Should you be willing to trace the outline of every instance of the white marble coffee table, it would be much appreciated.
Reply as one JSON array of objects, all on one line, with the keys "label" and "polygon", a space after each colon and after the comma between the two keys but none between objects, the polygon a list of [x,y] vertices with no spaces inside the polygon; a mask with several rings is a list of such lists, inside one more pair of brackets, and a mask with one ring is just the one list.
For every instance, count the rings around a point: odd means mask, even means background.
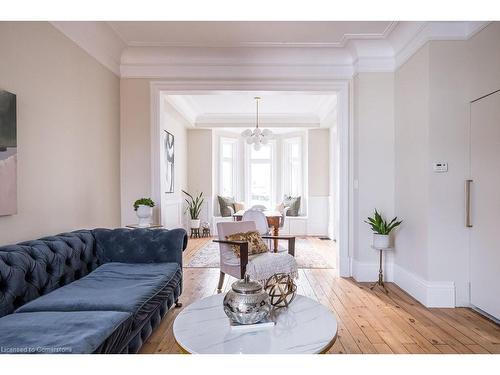
[{"label": "white marble coffee table", "polygon": [[199,300],[185,308],[174,321],[173,330],[176,341],[183,351],[190,353],[209,354],[309,354],[326,352],[335,342],[337,335],[337,321],[334,315],[326,307],[311,299],[298,294],[288,309],[280,309],[275,319],[276,323],[275,327],[249,331],[233,330],[230,326],[222,306],[224,294],[219,294]]}]

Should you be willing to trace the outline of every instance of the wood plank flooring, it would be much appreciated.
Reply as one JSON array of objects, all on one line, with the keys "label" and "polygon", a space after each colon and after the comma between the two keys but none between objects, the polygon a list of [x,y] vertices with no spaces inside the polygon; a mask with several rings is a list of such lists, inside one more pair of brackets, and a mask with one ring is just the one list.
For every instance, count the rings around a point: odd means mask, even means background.
[{"label": "wood plank flooring", "polygon": [[[337,278],[335,269],[300,269],[298,282],[298,293],[316,300],[328,307],[334,312],[338,320],[338,339],[328,353],[455,353],[500,353],[500,326],[468,308],[442,309],[428,309],[422,305],[394,284],[388,282],[389,296],[377,289],[371,291],[366,283],[358,283],[349,278]],[[172,333],[172,325],[175,318],[183,308],[198,299],[215,294],[219,273],[219,268],[184,268],[184,290],[180,300],[183,304],[182,308],[172,308],[141,349],[141,353],[180,353]],[[184,255],[185,264],[209,239],[191,239]],[[223,290],[227,291],[234,279],[226,277]]]}]

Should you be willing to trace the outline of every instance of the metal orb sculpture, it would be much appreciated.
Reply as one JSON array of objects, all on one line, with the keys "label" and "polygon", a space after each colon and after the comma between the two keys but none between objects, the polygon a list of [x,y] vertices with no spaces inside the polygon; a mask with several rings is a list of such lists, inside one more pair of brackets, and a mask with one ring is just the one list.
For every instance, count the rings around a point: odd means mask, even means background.
[{"label": "metal orb sculpture", "polygon": [[271,305],[276,309],[287,308],[293,300],[296,294],[297,287],[290,275],[282,273],[277,273],[269,278],[266,282],[264,288],[269,296]]}]

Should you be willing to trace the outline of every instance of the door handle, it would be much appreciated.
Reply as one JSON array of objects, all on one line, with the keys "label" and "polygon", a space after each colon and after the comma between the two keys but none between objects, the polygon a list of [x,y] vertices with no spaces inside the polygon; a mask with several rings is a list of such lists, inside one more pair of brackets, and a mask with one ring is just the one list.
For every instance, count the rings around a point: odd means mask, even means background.
[{"label": "door handle", "polygon": [[465,225],[468,229],[469,228],[473,227],[471,220],[471,185],[473,181],[473,180],[469,179],[465,181]]}]

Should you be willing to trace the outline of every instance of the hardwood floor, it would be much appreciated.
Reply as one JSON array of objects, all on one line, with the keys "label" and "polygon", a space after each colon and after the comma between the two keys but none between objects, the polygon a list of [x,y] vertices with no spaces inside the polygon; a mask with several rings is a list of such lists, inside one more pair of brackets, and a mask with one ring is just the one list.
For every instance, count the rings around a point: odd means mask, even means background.
[{"label": "hardwood floor", "polygon": [[[329,307],[337,317],[339,326],[338,339],[328,353],[500,353],[500,326],[467,308],[443,309],[429,309],[425,307],[392,283],[388,283],[389,296],[377,289],[371,291],[366,283],[358,283],[349,278],[338,278],[334,269],[301,269],[298,281],[298,293],[310,297]],[[184,268],[184,290],[180,299],[184,308],[197,299],[215,294],[219,273],[218,268]],[[166,315],[159,326],[142,347],[141,353],[180,353],[172,333],[172,323],[182,308],[173,308]],[[185,261],[210,239],[191,239],[184,255]],[[234,279],[226,277],[223,290],[227,291]]]}]

